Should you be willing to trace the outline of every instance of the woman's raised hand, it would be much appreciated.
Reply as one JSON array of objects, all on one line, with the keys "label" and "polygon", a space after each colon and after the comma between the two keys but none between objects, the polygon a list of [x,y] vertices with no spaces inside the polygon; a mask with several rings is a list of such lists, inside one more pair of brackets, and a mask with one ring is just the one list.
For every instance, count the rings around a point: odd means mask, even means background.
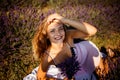
[{"label": "woman's raised hand", "polygon": [[64,17],[58,14],[59,13],[55,13],[50,15],[49,15],[47,19],[47,23],[49,24],[54,21],[54,20],[58,22],[59,20],[61,23],[61,19]]}]

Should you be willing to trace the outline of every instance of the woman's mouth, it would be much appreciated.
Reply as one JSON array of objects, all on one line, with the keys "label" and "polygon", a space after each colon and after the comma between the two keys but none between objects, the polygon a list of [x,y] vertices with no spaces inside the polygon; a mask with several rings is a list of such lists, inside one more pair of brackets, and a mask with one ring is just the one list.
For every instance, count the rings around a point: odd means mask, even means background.
[{"label": "woman's mouth", "polygon": [[62,36],[57,36],[59,37],[55,37],[55,40],[61,40],[62,38]]}]

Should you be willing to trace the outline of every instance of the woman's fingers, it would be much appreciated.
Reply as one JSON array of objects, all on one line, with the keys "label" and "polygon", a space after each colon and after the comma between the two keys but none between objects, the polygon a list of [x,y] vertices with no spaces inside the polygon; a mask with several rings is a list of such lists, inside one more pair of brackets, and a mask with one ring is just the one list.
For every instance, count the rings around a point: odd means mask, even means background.
[{"label": "woman's fingers", "polygon": [[50,24],[56,19],[54,18],[53,19],[49,19],[48,18],[47,23]]},{"label": "woman's fingers", "polygon": [[56,13],[53,14],[52,13],[49,17],[48,15],[47,23],[49,24],[53,22],[55,20],[59,20],[60,21],[63,17]]}]

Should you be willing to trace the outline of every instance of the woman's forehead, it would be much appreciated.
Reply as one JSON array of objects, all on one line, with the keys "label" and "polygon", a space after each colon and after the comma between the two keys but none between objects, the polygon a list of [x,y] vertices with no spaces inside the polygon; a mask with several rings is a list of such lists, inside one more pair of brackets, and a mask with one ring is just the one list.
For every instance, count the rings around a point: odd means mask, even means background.
[{"label": "woman's forehead", "polygon": [[56,22],[52,22],[48,27],[48,29],[58,28],[64,25],[61,23]]}]

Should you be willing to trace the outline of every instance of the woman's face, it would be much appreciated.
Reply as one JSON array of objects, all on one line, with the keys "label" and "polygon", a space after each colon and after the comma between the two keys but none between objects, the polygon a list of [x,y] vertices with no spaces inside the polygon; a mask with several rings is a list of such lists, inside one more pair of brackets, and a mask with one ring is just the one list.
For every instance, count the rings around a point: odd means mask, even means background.
[{"label": "woman's face", "polygon": [[62,43],[64,41],[65,37],[65,31],[63,25],[64,24],[59,23],[56,21],[53,22],[48,26],[47,31],[47,36],[49,39],[51,43]]}]

